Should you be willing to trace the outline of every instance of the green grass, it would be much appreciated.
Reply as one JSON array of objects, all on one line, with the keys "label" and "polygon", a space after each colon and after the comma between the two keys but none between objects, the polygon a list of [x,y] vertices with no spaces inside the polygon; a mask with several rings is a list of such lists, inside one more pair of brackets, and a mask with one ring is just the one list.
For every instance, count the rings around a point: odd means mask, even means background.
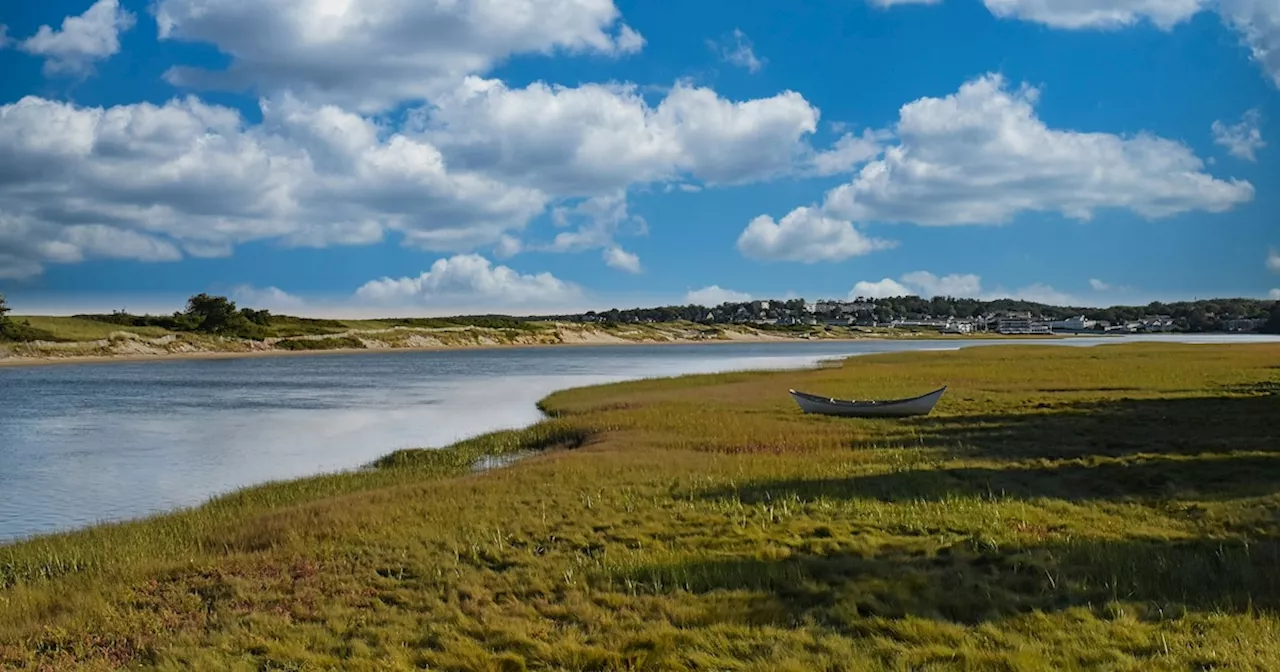
[{"label": "green grass", "polygon": [[143,327],[125,326],[78,317],[40,316],[14,316],[9,318],[18,323],[29,323],[32,328],[47,332],[59,341],[88,341],[106,339],[114,332],[129,332],[150,338],[157,338],[174,332],[158,327]]},{"label": "green grass", "polygon": [[353,337],[330,337],[314,339],[287,339],[276,342],[274,346],[282,350],[299,351],[327,350],[342,349],[362,349],[366,347],[360,339]]},{"label": "green grass", "polygon": [[[180,513],[0,547],[0,669],[105,669],[763,670],[1280,669],[1280,466],[1275,419],[1280,413],[1280,345],[1130,345],[1083,348],[1020,346],[864,357],[814,371],[730,374],[645,381],[561,392],[542,402],[550,419],[530,429],[484,436],[442,451],[400,451],[359,472],[258,487]],[[899,397],[945,384],[951,387],[930,418],[853,420],[801,415],[785,394],[789,386],[835,396]],[[476,461],[492,456],[528,456],[504,470],[474,472]]]}]

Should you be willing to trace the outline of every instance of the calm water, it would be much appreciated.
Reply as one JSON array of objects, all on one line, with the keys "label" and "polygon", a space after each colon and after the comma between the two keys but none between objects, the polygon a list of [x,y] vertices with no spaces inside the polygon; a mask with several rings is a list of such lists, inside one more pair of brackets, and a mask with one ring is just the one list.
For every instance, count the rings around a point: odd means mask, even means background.
[{"label": "calm water", "polygon": [[[148,514],[199,503],[215,495],[252,484],[358,467],[397,448],[438,447],[481,432],[527,425],[540,418],[534,402],[557,389],[636,378],[732,370],[801,367],[829,357],[890,351],[956,348],[962,342],[795,343],[514,349],[120,363],[0,369],[0,541]],[[1071,344],[1090,345],[1098,341],[1082,338]]]}]

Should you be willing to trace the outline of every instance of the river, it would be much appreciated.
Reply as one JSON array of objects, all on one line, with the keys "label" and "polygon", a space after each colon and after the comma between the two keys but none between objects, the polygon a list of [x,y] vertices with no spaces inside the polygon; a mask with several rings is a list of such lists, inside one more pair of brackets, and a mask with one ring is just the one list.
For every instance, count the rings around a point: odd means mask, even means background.
[{"label": "river", "polygon": [[[258,483],[359,467],[393,450],[409,447],[438,447],[484,432],[527,425],[540,419],[534,403],[551,392],[571,387],[646,377],[752,369],[797,368],[831,357],[910,350],[953,349],[970,343],[990,345],[1009,341],[921,341],[804,342],[541,348],[342,354],[232,359],[198,359],[0,368],[0,542],[107,521],[133,518],[199,503],[213,496]],[[1200,342],[1241,341],[1247,338],[1191,336],[1178,339]],[[1083,338],[1048,342],[1087,345],[1116,340]]]}]

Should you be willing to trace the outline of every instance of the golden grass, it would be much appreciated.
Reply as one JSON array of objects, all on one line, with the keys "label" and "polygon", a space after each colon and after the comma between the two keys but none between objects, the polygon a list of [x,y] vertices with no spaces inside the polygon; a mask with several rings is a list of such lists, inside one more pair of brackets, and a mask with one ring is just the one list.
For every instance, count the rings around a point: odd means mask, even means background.
[{"label": "golden grass", "polygon": [[[1280,416],[1280,345],[1194,346],[1143,344],[1086,348],[1016,346],[856,358],[816,371],[737,374],[645,381],[562,392],[543,401],[552,419],[528,430],[481,437],[444,451],[402,451],[358,473],[263,486],[178,514],[0,547],[0,666],[21,669],[431,669],[442,670],[1280,669],[1280,465],[1275,418]],[[788,386],[838,396],[900,396],[950,385],[933,417],[898,420],[846,420],[801,415],[786,396]],[[495,455],[533,455],[509,468],[473,474],[476,460]]]}]

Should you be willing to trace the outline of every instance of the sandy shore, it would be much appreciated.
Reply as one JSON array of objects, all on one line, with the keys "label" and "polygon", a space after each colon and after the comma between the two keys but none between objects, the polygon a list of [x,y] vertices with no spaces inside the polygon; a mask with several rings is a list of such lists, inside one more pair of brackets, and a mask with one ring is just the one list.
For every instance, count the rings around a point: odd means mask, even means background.
[{"label": "sandy shore", "polygon": [[828,342],[851,342],[871,340],[910,340],[914,337],[893,338],[877,335],[843,338],[806,339],[797,337],[768,335],[720,339],[622,340],[575,341],[551,343],[504,343],[416,346],[372,348],[342,348],[319,350],[302,350],[264,349],[240,351],[202,351],[148,354],[42,356],[0,355],[0,368],[81,364],[154,362],[184,360],[214,360],[247,358],[334,355],[354,355],[399,352],[428,352],[485,350],[523,348],[535,349],[548,348],[703,345],[708,346],[741,343]]}]

